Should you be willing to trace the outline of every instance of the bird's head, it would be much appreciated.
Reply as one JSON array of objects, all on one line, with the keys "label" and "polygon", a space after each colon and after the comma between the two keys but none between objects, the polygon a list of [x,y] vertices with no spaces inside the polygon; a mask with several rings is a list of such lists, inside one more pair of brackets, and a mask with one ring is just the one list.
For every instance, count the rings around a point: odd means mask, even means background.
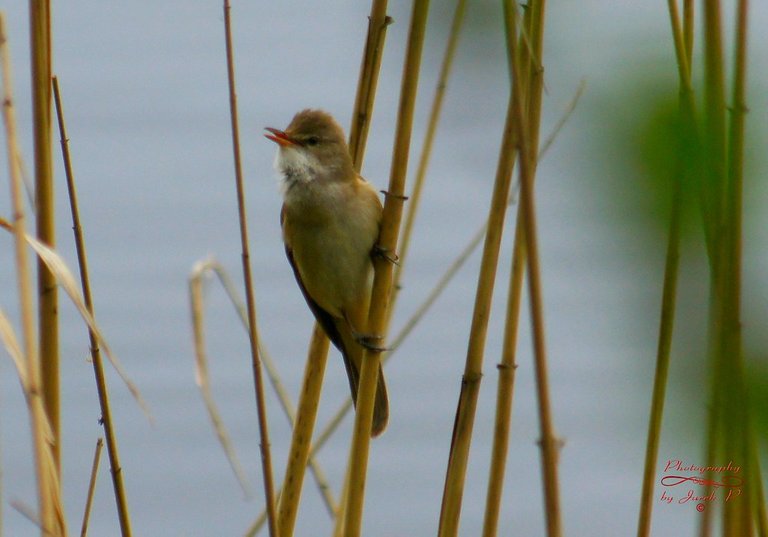
[{"label": "bird's head", "polygon": [[274,166],[289,179],[293,175],[293,179],[305,181],[324,180],[328,181],[341,180],[354,175],[352,162],[342,129],[331,115],[319,110],[308,109],[297,113],[285,131],[269,127],[265,128],[268,132],[265,136],[279,145],[279,150]]}]

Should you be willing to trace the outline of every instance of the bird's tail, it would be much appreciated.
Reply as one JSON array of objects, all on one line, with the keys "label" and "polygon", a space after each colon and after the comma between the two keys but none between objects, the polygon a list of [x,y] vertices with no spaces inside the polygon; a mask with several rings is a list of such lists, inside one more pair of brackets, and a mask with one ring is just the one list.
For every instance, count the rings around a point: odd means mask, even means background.
[{"label": "bird's tail", "polygon": [[[384,431],[387,425],[389,416],[389,409],[387,391],[383,371],[379,364],[378,381],[375,398],[371,434],[372,437],[376,437]],[[362,359],[362,352],[357,353],[356,357],[349,356],[347,352],[342,352],[350,386],[353,402],[356,406],[360,374],[360,367]]]}]

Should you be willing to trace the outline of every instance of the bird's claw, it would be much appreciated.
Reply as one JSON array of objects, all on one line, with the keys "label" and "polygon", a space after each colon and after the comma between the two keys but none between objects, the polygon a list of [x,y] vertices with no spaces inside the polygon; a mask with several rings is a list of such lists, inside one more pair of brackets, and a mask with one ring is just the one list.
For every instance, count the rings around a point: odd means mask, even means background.
[{"label": "bird's claw", "polygon": [[368,350],[376,352],[386,352],[388,349],[378,344],[384,337],[380,335],[360,333],[351,329],[353,338],[359,345]]},{"label": "bird's claw", "polygon": [[377,243],[373,247],[372,252],[372,256],[379,257],[395,265],[399,265],[399,258],[397,254],[393,253],[387,248],[384,247]]},{"label": "bird's claw", "polygon": [[354,341],[364,348],[371,351],[378,352],[385,352],[390,350],[377,344],[384,339],[381,335],[362,333],[357,331],[345,314],[344,318]]},{"label": "bird's claw", "polygon": [[355,341],[364,348],[370,351],[379,352],[384,352],[388,350],[388,349],[376,343],[381,341],[383,337],[379,335],[367,334],[361,334],[357,333],[353,334]]}]

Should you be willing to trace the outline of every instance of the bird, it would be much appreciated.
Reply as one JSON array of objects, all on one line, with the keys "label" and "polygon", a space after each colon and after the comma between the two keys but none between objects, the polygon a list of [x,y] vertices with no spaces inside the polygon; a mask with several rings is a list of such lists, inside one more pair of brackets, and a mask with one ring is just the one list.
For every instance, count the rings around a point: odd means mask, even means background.
[{"label": "bird", "polygon": [[[342,355],[348,378],[353,401],[356,405],[364,348],[383,350],[375,344],[375,337],[362,333],[366,326],[373,279],[373,256],[379,252],[377,245],[383,209],[377,191],[356,172],[342,129],[330,114],[318,109],[306,109],[297,113],[285,130],[267,127],[265,137],[279,145],[274,165],[279,175],[283,202],[280,217],[285,252],[299,287],[312,313],[330,340]],[[379,366],[371,435],[378,436],[387,426],[389,415],[388,397],[383,372]]]}]

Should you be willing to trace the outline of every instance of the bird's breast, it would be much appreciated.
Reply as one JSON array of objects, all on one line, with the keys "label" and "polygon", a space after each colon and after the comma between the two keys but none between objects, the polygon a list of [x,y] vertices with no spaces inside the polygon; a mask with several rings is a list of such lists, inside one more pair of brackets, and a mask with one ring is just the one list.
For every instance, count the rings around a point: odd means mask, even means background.
[{"label": "bird's breast", "polygon": [[291,250],[304,285],[311,297],[325,310],[338,318],[353,304],[369,293],[372,268],[370,253],[378,235],[380,208],[377,197],[360,196],[354,184],[334,183],[321,185],[315,184],[301,186],[286,193],[283,226],[284,240]]}]

